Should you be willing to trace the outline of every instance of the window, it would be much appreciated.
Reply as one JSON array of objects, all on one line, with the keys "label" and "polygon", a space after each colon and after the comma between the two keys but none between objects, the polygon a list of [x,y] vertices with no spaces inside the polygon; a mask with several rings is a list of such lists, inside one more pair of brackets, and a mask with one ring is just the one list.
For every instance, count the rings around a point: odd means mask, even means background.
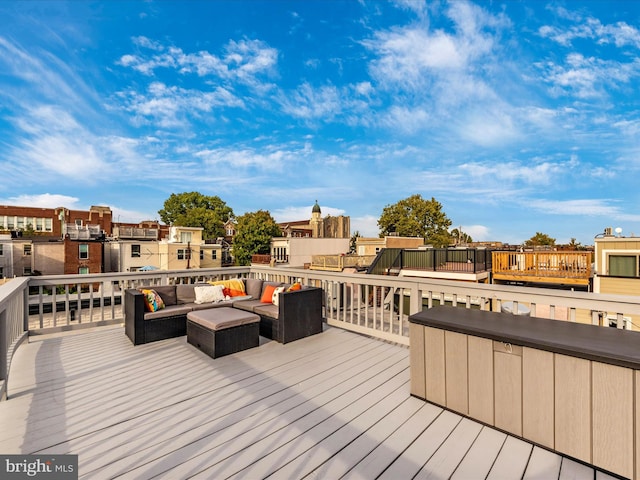
[{"label": "window", "polygon": [[234,231],[233,227],[228,227],[226,231],[226,235],[229,236],[234,236]]},{"label": "window", "polygon": [[211,254],[211,258],[212,260],[216,260],[217,258],[217,250],[212,250]]},{"label": "window", "polygon": [[137,244],[133,244],[135,245],[131,245],[131,257],[134,258],[140,258],[141,254],[141,245]]},{"label": "window", "polygon": [[76,219],[75,221],[75,225],[81,227],[83,225],[83,221],[80,219]]},{"label": "window", "polygon": [[23,217],[17,217],[17,229],[19,230],[23,230],[25,226],[25,221],[24,223],[25,218]]},{"label": "window", "polygon": [[32,252],[32,245],[30,244],[24,244],[23,247],[23,255],[26,256],[31,256]]},{"label": "window", "polygon": [[79,269],[78,273],[81,274],[89,274],[89,268],[87,267],[79,267]]},{"label": "window", "polygon": [[3,246],[5,245],[1,244],[0,245],[0,256],[3,256]]},{"label": "window", "polygon": [[44,225],[44,219],[42,218],[36,218],[36,231],[43,231]]},{"label": "window", "polygon": [[628,277],[638,277],[638,267],[637,256],[633,255],[609,255],[609,275],[613,276]]},{"label": "window", "polygon": [[180,260],[185,260],[186,258],[186,250],[184,249],[178,249],[177,252],[177,259]]},{"label": "window", "polygon": [[13,230],[15,227],[15,217],[11,216],[7,217],[7,229],[9,230]]},{"label": "window", "polygon": [[180,239],[181,237],[181,243],[187,243],[191,242],[192,237],[192,233],[190,232],[181,232]]},{"label": "window", "polygon": [[3,267],[0,266],[0,278],[3,278],[4,276]]},{"label": "window", "polygon": [[52,230],[52,219],[50,218],[46,218],[45,221],[45,231],[51,232]]},{"label": "window", "polygon": [[204,259],[204,250],[200,250],[200,260],[203,261]]},{"label": "window", "polygon": [[89,257],[89,245],[87,244],[80,244],[79,247],[79,259],[88,259]]},{"label": "window", "polygon": [[31,275],[32,273],[31,267],[29,266],[23,268],[23,275],[26,276]]}]

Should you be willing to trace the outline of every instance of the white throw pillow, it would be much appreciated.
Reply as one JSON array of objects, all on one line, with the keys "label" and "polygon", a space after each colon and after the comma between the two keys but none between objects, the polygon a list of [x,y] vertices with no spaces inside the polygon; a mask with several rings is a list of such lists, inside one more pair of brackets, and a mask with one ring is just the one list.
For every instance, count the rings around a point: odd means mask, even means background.
[{"label": "white throw pillow", "polygon": [[278,306],[279,304],[279,294],[285,291],[285,287],[277,287],[274,291],[272,295],[272,304]]},{"label": "white throw pillow", "polygon": [[222,285],[218,285],[214,286],[198,286],[194,287],[195,297],[195,303],[198,304],[218,302],[225,300],[225,298]]}]

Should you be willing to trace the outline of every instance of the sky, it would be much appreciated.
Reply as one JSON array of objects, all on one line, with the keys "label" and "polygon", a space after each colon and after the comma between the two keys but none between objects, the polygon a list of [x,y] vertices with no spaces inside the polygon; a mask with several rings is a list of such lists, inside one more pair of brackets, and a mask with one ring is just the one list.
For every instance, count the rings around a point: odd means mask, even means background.
[{"label": "sky", "polygon": [[158,212],[171,194],[194,191],[221,198],[237,215],[267,209],[278,222],[308,219],[316,199],[325,215],[349,215],[353,232],[378,237],[377,222],[384,208],[415,194],[436,199],[453,225],[477,240],[518,244],[540,232],[567,244],[572,238],[586,246],[607,227],[622,228],[622,236],[640,235],[640,0],[503,1],[261,0],[106,1],[0,0],[0,204],[85,209],[93,205],[109,205],[117,222],[136,222],[159,218]]}]

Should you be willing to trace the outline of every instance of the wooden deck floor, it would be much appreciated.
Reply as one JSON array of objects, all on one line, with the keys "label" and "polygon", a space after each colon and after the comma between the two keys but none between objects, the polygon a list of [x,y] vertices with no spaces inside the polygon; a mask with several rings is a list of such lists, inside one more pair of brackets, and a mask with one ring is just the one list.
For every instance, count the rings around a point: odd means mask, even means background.
[{"label": "wooden deck floor", "polygon": [[214,360],[187,344],[185,337],[133,347],[119,326],[84,333],[35,339],[19,348],[12,365],[8,401],[0,403],[0,453],[78,454],[80,478],[93,479],[109,478],[296,479],[452,478],[459,479],[554,479],[611,478],[605,474],[409,396],[409,349],[331,328],[316,336],[285,345],[265,340],[258,348]]}]

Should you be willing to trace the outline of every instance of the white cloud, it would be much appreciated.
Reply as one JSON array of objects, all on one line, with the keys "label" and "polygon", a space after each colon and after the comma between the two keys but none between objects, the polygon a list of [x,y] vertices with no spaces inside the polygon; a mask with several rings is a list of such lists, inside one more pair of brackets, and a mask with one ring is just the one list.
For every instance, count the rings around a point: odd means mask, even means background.
[{"label": "white cloud", "polygon": [[342,107],[341,95],[337,88],[331,85],[327,85],[317,88],[312,87],[309,83],[303,83],[294,92],[283,94],[280,100],[281,105],[284,112],[295,117],[307,120],[317,120],[330,121],[341,113]]},{"label": "white cloud", "polygon": [[502,162],[488,163],[472,162],[461,164],[458,168],[467,175],[471,176],[476,179],[484,178],[502,182],[507,181],[511,182],[522,181],[529,184],[545,184],[552,183],[561,174],[568,175],[571,168],[576,167],[572,160],[564,163],[542,162],[529,161],[527,164],[515,162]]},{"label": "white cloud", "polygon": [[[311,219],[313,204],[305,206],[287,206],[279,209],[275,209],[270,212],[277,222],[301,221],[304,220]],[[320,206],[321,210],[321,214],[323,218],[329,215],[334,216],[345,215],[345,210],[337,208],[325,206]]]},{"label": "white cloud", "polygon": [[421,107],[412,108],[407,106],[395,105],[389,109],[381,119],[380,123],[387,126],[392,130],[399,129],[405,133],[412,134],[425,128],[429,123],[431,117],[428,111]]},{"label": "white cloud", "polygon": [[363,215],[365,216],[351,217],[350,219],[351,233],[359,232],[362,237],[379,237],[380,229],[377,223],[379,218],[371,215]]},{"label": "white cloud", "polygon": [[463,119],[462,125],[458,128],[458,133],[460,137],[468,139],[476,144],[486,146],[499,145],[503,144],[507,141],[512,140],[518,135],[517,129],[508,111],[501,111],[496,109],[491,111],[481,111],[469,112],[466,118]]},{"label": "white cloud", "polygon": [[486,226],[482,225],[461,225],[461,231],[469,235],[470,235],[473,241],[486,241],[491,240],[491,233],[490,229]]},{"label": "white cloud", "polygon": [[242,39],[238,41],[230,40],[223,49],[222,55],[218,56],[207,51],[201,51],[194,53],[186,53],[180,48],[173,46],[166,47],[157,42],[144,37],[137,37],[132,40],[137,47],[151,50],[152,54],[147,57],[141,53],[136,55],[128,54],[122,55],[116,64],[128,67],[147,75],[152,75],[158,69],[173,69],[183,74],[194,73],[201,77],[213,75],[223,79],[236,80],[248,84],[258,84],[257,76],[274,74],[278,58],[278,51],[259,40]]},{"label": "white cloud", "polygon": [[60,194],[43,193],[45,194],[38,194],[22,195],[1,199],[0,200],[0,204],[7,205],[46,208],[50,208],[65,207],[71,209],[78,209],[79,198]]},{"label": "white cloud", "polygon": [[445,13],[454,24],[454,32],[450,33],[443,30],[431,31],[425,23],[376,32],[372,39],[362,41],[363,45],[379,57],[371,63],[370,68],[372,74],[381,85],[411,90],[424,89],[434,78],[446,79],[450,74],[466,71],[477,62],[486,62],[496,47],[496,41],[489,30],[497,30],[509,24],[503,16],[492,16],[483,9],[465,1],[452,3]]},{"label": "white cloud", "polygon": [[[153,212],[145,212],[139,211],[123,208],[116,206],[111,206],[112,214],[112,221],[120,223],[139,223],[144,220],[160,220],[159,216],[157,211]],[[105,205],[108,203],[103,203],[101,204]]]},{"label": "white cloud", "polygon": [[175,86],[168,86],[160,82],[154,82],[149,85],[146,95],[133,91],[121,92],[117,95],[124,100],[123,108],[134,114],[134,123],[141,123],[151,122],[165,128],[185,126],[189,124],[189,119],[218,108],[245,108],[243,101],[224,88],[218,87],[210,91],[190,90]]},{"label": "white cloud", "polygon": [[427,4],[425,0],[393,0],[393,4],[394,3],[400,8],[412,11],[416,14],[418,18],[423,19],[427,14]]},{"label": "white cloud", "polygon": [[286,164],[298,164],[306,159],[313,153],[310,144],[306,143],[300,146],[289,146],[269,145],[261,148],[241,147],[228,147],[213,149],[203,149],[195,153],[194,156],[203,160],[204,164],[211,167],[230,166],[234,169],[247,168],[255,167],[267,171],[280,171]]},{"label": "white cloud", "polygon": [[[640,48],[640,30],[624,22],[618,22],[614,24],[604,24],[598,19],[591,17],[584,18],[577,14],[562,16],[575,23],[567,28],[545,25],[539,28],[538,32],[541,37],[549,38],[563,46],[570,46],[573,40],[578,39],[589,39],[598,44],[613,44],[619,48],[628,46]],[[565,9],[564,12],[556,12],[561,14],[567,12]]]},{"label": "white cloud", "polygon": [[619,215],[619,208],[609,204],[607,200],[589,199],[563,200],[551,200],[540,199],[536,200],[531,200],[527,202],[530,207],[539,210],[548,214],[561,215],[599,216],[616,217]]},{"label": "white cloud", "polygon": [[623,63],[611,60],[604,60],[593,57],[585,57],[577,52],[567,55],[565,63],[561,65],[551,62],[537,65],[542,72],[544,80],[551,85],[551,92],[557,95],[571,93],[580,98],[590,98],[603,96],[608,88],[617,89],[618,85],[628,83],[634,78],[640,76],[640,62],[636,59],[629,63]]}]

